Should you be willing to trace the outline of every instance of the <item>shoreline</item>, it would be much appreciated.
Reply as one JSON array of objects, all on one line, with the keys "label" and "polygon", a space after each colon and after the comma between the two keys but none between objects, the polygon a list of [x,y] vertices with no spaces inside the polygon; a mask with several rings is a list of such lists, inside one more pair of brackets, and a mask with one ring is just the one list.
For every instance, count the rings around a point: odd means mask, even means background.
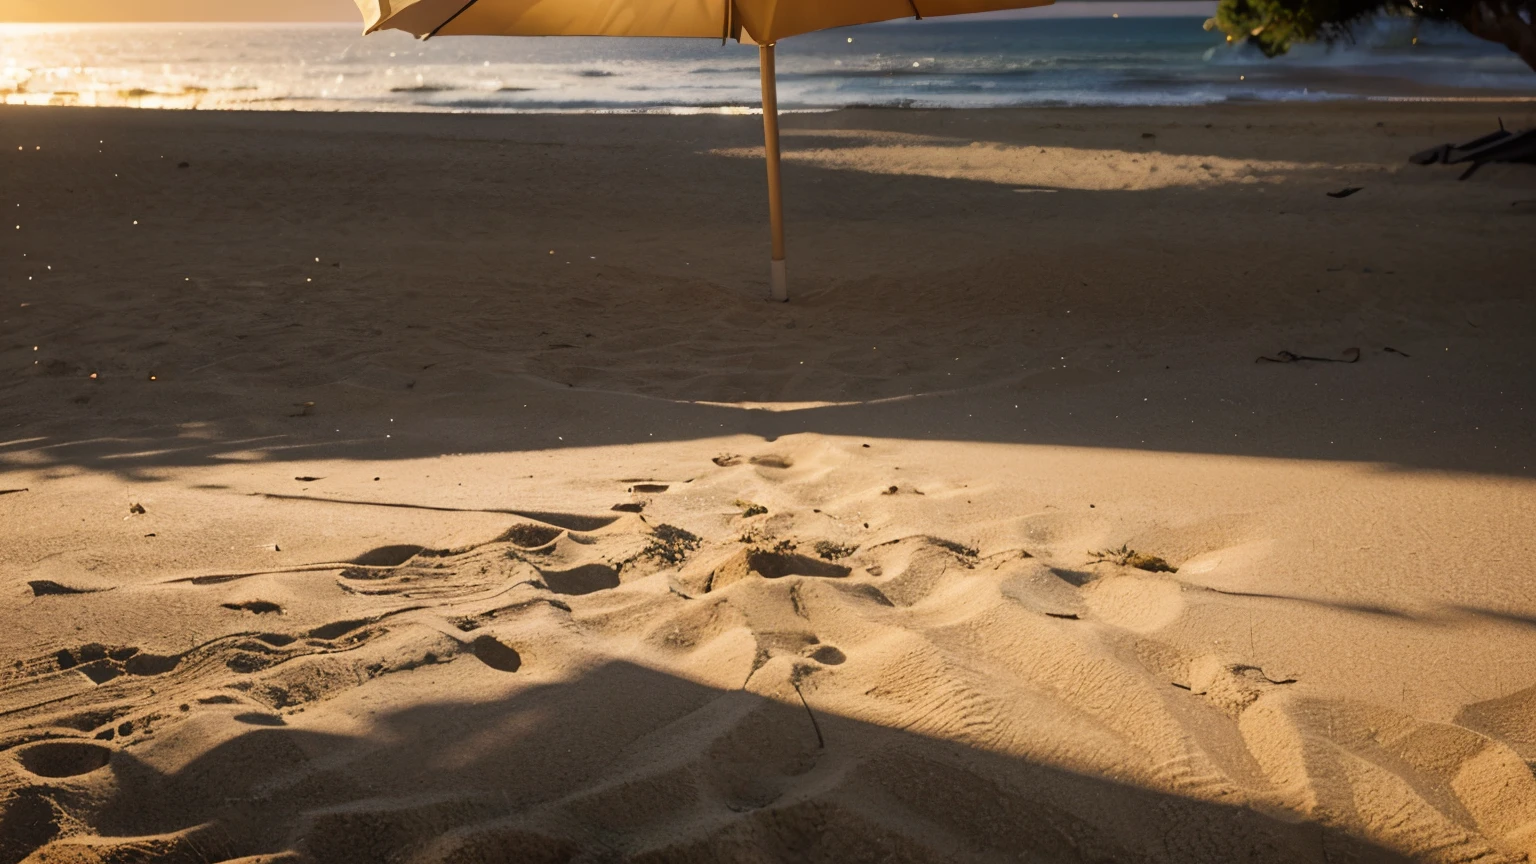
[{"label": "shoreline", "polygon": [[[1409,94],[1377,93],[1332,94],[1295,98],[1228,97],[1206,101],[1136,102],[1093,101],[1085,102],[1051,101],[990,106],[969,105],[852,103],[840,106],[780,107],[780,115],[825,114],[847,111],[938,112],[1001,112],[1038,110],[1135,109],[1195,109],[1250,105],[1301,106],[1361,103],[1486,104],[1521,106],[1536,103],[1536,96],[1493,88],[1468,92],[1458,87],[1452,92]],[[0,101],[0,107],[224,113],[449,115],[488,116],[613,116],[636,115],[675,116],[761,116],[761,105],[742,104],[611,107],[462,108],[421,105],[381,105],[372,109],[341,107],[330,109],[307,107],[286,109],[274,106],[284,101],[310,101],[289,97],[251,102],[252,108],[228,104],[210,108],[192,105],[165,104],[152,106],[67,104],[48,93],[49,102]],[[199,98],[205,91],[195,88],[182,92],[148,92],[138,99],[181,100]],[[29,94],[0,92],[4,100]],[[425,88],[422,92],[444,92],[437,88]]]},{"label": "shoreline", "polygon": [[[1253,107],[1298,108],[1361,105],[1419,104],[1452,106],[1459,104],[1505,104],[1519,111],[1536,102],[1536,95],[1511,94],[1497,91],[1465,96],[1439,95],[1347,95],[1294,100],[1230,98],[1218,101],[1179,103],[1112,103],[1030,104],[995,106],[966,106],[855,104],[834,107],[780,108],[781,115],[822,115],[846,112],[868,112],[960,114],[1001,114],[1037,111],[1092,111],[1191,110]],[[687,116],[762,116],[761,107],[752,105],[688,106],[624,109],[437,110],[427,107],[402,110],[399,105],[370,110],[344,108],[321,110],[306,108],[285,109],[268,107],[234,108],[104,106],[0,103],[0,110],[62,110],[86,112],[115,112],[230,115],[253,114],[339,116],[399,115],[405,117],[440,115],[474,117]]]}]

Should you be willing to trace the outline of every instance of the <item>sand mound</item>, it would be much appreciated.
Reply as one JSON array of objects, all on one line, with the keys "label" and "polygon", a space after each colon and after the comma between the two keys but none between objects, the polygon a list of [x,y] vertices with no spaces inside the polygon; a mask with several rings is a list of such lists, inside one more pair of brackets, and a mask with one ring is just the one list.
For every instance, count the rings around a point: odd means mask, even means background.
[{"label": "sand mound", "polygon": [[[730,515],[703,534],[627,515],[588,532],[523,521],[457,551],[379,548],[329,570],[288,573],[334,621],[291,623],[290,607],[222,603],[237,629],[176,655],[92,642],[28,657],[0,675],[7,749],[2,757],[4,861],[216,860],[291,854],[313,861],[953,861],[1032,855],[1054,860],[1524,860],[1536,825],[1536,781],[1522,754],[1536,729],[1521,696],[1467,707],[1459,724],[1435,723],[1333,696],[1224,652],[1196,653],[1156,638],[1202,591],[1166,574],[1068,556],[1056,544],[970,546],[974,536],[913,535],[844,547],[800,533],[823,514],[794,500],[812,453],[774,479],[771,514]],[[49,604],[111,603],[136,610],[217,608],[230,583],[181,580],[92,595],[47,596]],[[690,490],[706,507],[752,468],[743,463]],[[898,498],[875,486],[838,505],[868,513]],[[1041,521],[1023,516],[984,535],[1026,537]]]}]

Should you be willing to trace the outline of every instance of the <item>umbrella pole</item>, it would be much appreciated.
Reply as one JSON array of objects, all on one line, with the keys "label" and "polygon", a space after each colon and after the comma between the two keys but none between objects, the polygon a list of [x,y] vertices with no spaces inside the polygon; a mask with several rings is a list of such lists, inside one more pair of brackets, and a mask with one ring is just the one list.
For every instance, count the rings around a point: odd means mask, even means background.
[{"label": "umbrella pole", "polygon": [[788,302],[784,235],[779,134],[774,43],[760,45],[763,117],[772,239],[771,282],[771,300]]}]

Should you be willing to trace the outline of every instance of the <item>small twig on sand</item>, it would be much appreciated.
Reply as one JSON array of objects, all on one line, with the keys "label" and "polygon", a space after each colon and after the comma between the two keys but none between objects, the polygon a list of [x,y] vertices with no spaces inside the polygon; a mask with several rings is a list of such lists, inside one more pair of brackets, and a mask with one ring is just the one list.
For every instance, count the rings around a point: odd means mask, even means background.
[{"label": "small twig on sand", "polygon": [[800,689],[797,681],[791,679],[791,683],[800,699],[810,719],[817,737],[819,749],[825,749],[825,744],[823,736],[813,712]]},{"label": "small twig on sand", "polygon": [[22,493],[31,491],[27,488],[17,488],[13,489],[8,489],[0,490],[0,496],[11,494]]}]

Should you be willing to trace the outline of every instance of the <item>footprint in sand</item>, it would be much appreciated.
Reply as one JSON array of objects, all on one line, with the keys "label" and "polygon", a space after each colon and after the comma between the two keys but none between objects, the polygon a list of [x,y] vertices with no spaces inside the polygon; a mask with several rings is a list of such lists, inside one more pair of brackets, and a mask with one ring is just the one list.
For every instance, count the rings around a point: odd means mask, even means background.
[{"label": "footprint in sand", "polygon": [[852,572],[851,568],[796,553],[780,552],[751,547],[741,550],[716,567],[705,589],[706,593],[723,588],[736,582],[755,576],[766,579],[776,579],[794,575],[827,578],[844,578]]},{"label": "footprint in sand", "polygon": [[554,593],[568,595],[583,595],[617,587],[620,583],[619,573],[614,567],[604,564],[588,564],[562,570],[543,569],[539,571],[544,582]]},{"label": "footprint in sand", "polygon": [[92,643],[80,647],[72,651],[68,649],[61,649],[56,653],[59,669],[70,669],[79,666],[108,659],[121,662],[128,659],[138,652],[136,648],[109,648],[98,643]]},{"label": "footprint in sand", "polygon": [[489,635],[483,635],[476,638],[472,644],[474,656],[486,665],[499,671],[511,673],[518,671],[522,663],[522,658],[516,650]]},{"label": "footprint in sand", "polygon": [[128,659],[124,664],[124,669],[128,674],[138,676],[153,676],[165,674],[176,668],[180,663],[182,658],[178,656],[167,656],[150,654],[141,652]]},{"label": "footprint in sand", "polygon": [[181,661],[181,656],[165,656],[143,653],[137,647],[119,647],[109,648],[96,642],[73,650],[61,649],[54,655],[59,670],[76,670],[99,685],[125,674],[144,677],[164,674],[174,669]]},{"label": "footprint in sand", "polygon": [[762,467],[776,469],[787,469],[793,466],[794,462],[790,457],[773,454],[767,454],[760,456],[755,456],[750,459],[751,464]]},{"label": "footprint in sand", "polygon": [[1080,620],[1088,611],[1076,583],[1063,578],[1052,568],[1034,559],[1028,559],[1009,564],[998,586],[1003,596],[1033,611],[1055,618],[1067,620]]},{"label": "footprint in sand", "polygon": [[1095,618],[1136,633],[1151,633],[1170,625],[1183,614],[1185,603],[1180,584],[1170,580],[1124,575],[1101,578],[1089,583],[1082,589],[1082,596],[1088,610]]},{"label": "footprint in sand", "polygon": [[26,746],[18,750],[17,758],[23,768],[38,777],[57,778],[72,777],[87,774],[105,767],[110,761],[113,750],[100,744],[82,741],[47,741]]},{"label": "footprint in sand", "polygon": [[808,646],[803,655],[808,658],[824,665],[840,665],[846,661],[846,655],[839,649],[832,645],[826,644],[819,644],[812,646]]}]

